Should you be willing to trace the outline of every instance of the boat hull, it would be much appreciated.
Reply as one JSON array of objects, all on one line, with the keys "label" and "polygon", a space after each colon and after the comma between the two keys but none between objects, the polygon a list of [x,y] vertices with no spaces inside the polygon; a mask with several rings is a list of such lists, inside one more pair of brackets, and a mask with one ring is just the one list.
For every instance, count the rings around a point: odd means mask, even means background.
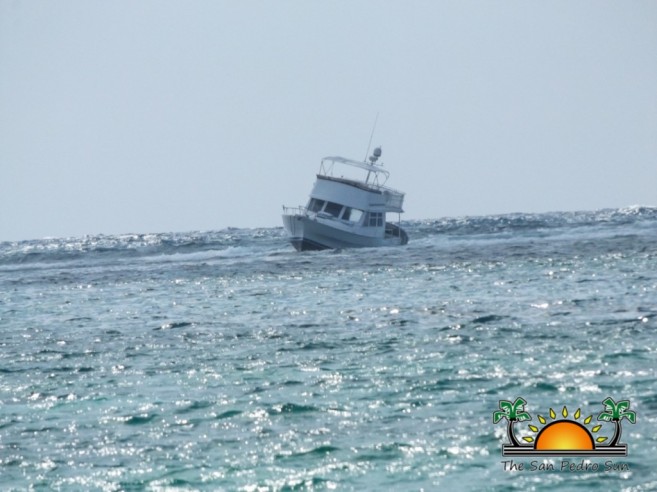
[{"label": "boat hull", "polygon": [[299,251],[364,247],[396,246],[408,243],[408,237],[405,231],[396,225],[387,222],[387,229],[395,234],[387,234],[383,237],[377,236],[365,235],[343,229],[304,214],[283,214],[283,223],[292,245]]}]

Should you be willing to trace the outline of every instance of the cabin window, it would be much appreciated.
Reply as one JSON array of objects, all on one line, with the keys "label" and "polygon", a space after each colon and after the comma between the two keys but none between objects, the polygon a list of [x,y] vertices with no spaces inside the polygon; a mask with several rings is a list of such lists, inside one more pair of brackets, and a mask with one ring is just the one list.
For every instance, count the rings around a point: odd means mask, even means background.
[{"label": "cabin window", "polygon": [[368,219],[365,224],[371,227],[378,227],[383,226],[383,213],[381,212],[370,212],[368,215]]},{"label": "cabin window", "polygon": [[352,222],[359,223],[364,213],[362,210],[358,209],[352,209],[351,213],[351,217],[350,219]]},{"label": "cabin window", "polygon": [[325,201],[312,198],[310,201],[308,208],[310,212],[318,212],[323,208]]},{"label": "cabin window", "polygon": [[324,211],[329,214],[336,218],[339,217],[343,207],[342,205],[332,202],[327,202]]},{"label": "cabin window", "polygon": [[363,211],[358,209],[353,209],[350,207],[345,207],[342,217],[343,220],[349,221],[355,223],[359,223],[363,214]]}]

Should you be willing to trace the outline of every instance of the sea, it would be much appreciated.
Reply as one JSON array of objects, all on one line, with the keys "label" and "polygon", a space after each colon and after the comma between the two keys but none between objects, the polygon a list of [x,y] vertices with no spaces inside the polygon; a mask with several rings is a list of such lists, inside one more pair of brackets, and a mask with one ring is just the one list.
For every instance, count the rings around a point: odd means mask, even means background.
[{"label": "sea", "polygon": [[[595,211],[446,218],[402,222],[411,240],[403,247],[295,252],[281,227],[180,233],[103,235],[0,243],[0,490],[190,491],[395,490],[514,491],[590,490],[657,491],[657,208],[635,206]],[[542,430],[550,425],[562,443],[571,441],[560,420],[569,420],[595,442],[594,446],[558,444],[563,456],[505,456],[503,445],[510,445],[509,429],[527,450],[539,445]],[[609,445],[618,427],[623,453],[607,457],[595,446]],[[620,420],[604,420],[614,410]]]}]

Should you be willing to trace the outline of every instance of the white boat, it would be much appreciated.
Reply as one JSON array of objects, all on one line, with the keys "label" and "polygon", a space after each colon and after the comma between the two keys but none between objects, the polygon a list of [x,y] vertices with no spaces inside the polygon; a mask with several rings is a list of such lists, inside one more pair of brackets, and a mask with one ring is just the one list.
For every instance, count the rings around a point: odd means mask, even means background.
[{"label": "white boat", "polygon": [[[283,223],[291,243],[298,251],[346,248],[353,247],[370,247],[403,245],[408,242],[408,235],[400,226],[404,193],[385,186],[389,174],[377,161],[381,155],[381,148],[376,148],[368,162],[355,161],[341,157],[326,157],[321,161],[320,168],[307,205],[292,208],[283,206]],[[397,223],[387,222],[387,214],[397,214]]]}]

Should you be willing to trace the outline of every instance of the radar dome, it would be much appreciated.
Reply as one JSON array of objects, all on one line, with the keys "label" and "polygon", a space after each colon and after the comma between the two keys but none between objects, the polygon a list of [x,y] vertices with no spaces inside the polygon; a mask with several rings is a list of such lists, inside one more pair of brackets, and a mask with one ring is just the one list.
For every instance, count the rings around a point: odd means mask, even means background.
[{"label": "radar dome", "polygon": [[370,160],[372,164],[374,164],[382,154],[382,152],[381,147],[376,147],[373,152],[372,156],[370,156],[369,160]]}]

